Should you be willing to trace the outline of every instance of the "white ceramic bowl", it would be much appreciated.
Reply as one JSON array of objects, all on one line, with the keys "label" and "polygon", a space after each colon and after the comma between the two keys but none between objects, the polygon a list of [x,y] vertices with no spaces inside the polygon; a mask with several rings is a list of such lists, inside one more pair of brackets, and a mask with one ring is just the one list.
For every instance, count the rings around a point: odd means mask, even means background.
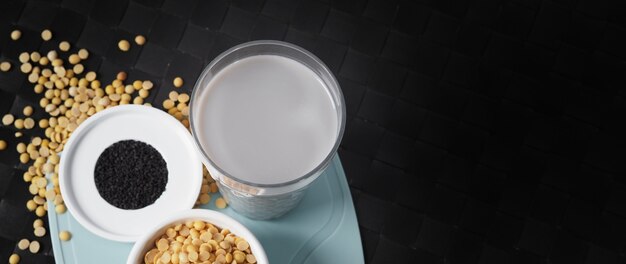
[{"label": "white ceramic bowl", "polygon": [[155,247],[154,242],[156,238],[164,234],[168,227],[191,220],[203,220],[216,226],[216,227],[229,229],[231,233],[243,238],[249,243],[252,253],[256,258],[258,264],[268,264],[269,262],[262,246],[253,234],[247,228],[237,221],[226,215],[215,211],[204,209],[192,209],[178,212],[154,227],[140,238],[134,245],[127,260],[127,264],[135,264],[142,263],[146,252],[151,248]]},{"label": "white ceramic bowl", "polygon": [[[152,107],[136,105],[121,105],[99,112],[82,123],[73,133],[63,150],[59,168],[59,184],[67,207],[74,218],[84,227],[91,232],[106,239],[124,242],[134,242],[153,226],[173,212],[191,209],[196,201],[202,182],[202,165],[189,132],[180,122],[165,112]],[[96,187],[93,174],[96,162],[102,152],[113,143],[130,139],[148,143],[159,152],[167,163],[168,177],[166,189],[154,203],[143,208],[132,210],[126,210],[115,207],[101,197]]]}]

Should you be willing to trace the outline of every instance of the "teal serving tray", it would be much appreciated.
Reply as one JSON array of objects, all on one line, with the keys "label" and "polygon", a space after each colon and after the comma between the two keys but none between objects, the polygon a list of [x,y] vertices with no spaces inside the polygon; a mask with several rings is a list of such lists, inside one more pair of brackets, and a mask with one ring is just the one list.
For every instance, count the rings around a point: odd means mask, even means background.
[{"label": "teal serving tray", "polygon": [[[314,182],[299,205],[292,211],[278,219],[267,221],[252,220],[239,215],[230,208],[216,209],[214,201],[220,196],[213,193],[211,203],[199,207],[209,210],[216,210],[235,218],[253,232],[263,246],[271,264],[296,263],[317,264],[340,263],[364,263],[363,253],[357,220],[348,185],[340,160],[336,156],[326,171]],[[51,209],[48,213],[51,237],[56,264],[91,263],[125,263],[133,244],[108,240],[91,233],[80,225],[69,212],[57,214]],[[71,232],[72,238],[68,241],[60,241],[58,235],[63,229]],[[53,208],[53,204],[49,201],[48,208]]]}]

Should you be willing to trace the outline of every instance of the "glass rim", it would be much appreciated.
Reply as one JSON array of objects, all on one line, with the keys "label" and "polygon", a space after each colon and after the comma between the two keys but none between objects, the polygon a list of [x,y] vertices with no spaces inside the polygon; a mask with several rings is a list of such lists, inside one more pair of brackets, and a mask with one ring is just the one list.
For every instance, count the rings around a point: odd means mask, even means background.
[{"label": "glass rim", "polygon": [[[255,40],[236,45],[223,52],[213,59],[203,70],[194,85],[189,105],[190,111],[189,116],[191,132],[193,138],[196,146],[201,154],[202,159],[209,163],[213,168],[223,175],[237,182],[254,187],[266,188],[279,187],[284,187],[296,184],[313,176],[319,176],[319,172],[325,169],[337,152],[345,131],[346,117],[346,110],[344,97],[338,82],[335,77],[326,65],[316,56],[305,49],[294,44],[282,41],[272,40]],[[202,89],[201,84],[207,77],[212,69],[227,56],[239,50],[259,45],[271,45],[280,46],[294,50],[309,58],[322,69],[320,74],[311,69],[325,84],[326,88],[330,94],[334,106],[338,108],[337,114],[339,127],[334,145],[321,162],[315,167],[305,174],[289,181],[273,184],[266,184],[256,183],[244,180],[232,175],[216,164],[212,158],[207,154],[199,140],[196,127],[195,127],[193,106],[196,98]],[[309,68],[312,66],[306,64],[301,61],[295,60]],[[327,77],[330,82],[328,85],[322,77]],[[337,98],[334,98],[333,92],[336,92]],[[280,54],[271,54],[280,56]],[[295,59],[285,56],[286,58]]]}]

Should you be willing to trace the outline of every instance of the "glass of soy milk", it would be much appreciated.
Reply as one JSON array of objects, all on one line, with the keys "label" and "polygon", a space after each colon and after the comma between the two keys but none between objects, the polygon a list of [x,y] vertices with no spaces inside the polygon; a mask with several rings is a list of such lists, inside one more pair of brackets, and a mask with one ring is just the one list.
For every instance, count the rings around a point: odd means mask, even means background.
[{"label": "glass of soy milk", "polygon": [[244,43],[227,50],[216,58],[206,67],[195,85],[190,106],[190,120],[192,132],[204,163],[231,207],[241,214],[254,219],[269,219],[279,217],[295,207],[302,198],[307,188],[327,167],[336,153],[344,131],[346,114],[344,100],[337,81],[321,60],[302,48],[286,42],[264,40]]}]

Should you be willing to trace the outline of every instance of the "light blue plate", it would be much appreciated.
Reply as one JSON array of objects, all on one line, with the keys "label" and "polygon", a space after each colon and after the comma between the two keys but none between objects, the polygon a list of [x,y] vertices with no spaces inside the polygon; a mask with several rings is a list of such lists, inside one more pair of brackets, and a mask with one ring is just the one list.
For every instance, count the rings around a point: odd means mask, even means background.
[{"label": "light blue plate", "polygon": [[[222,209],[216,209],[214,201],[220,195],[214,194],[210,203],[201,207],[211,210],[218,210],[234,218],[251,230],[262,244],[271,264],[294,263],[322,264],[331,263],[364,263],[364,259],[356,216],[347,182],[339,158],[335,157],[329,167],[314,183],[296,209],[279,219],[267,221],[258,221],[249,219],[239,215],[230,208]],[[67,263],[90,263],[94,264],[103,263],[125,263],[133,244],[110,241],[95,235],[83,228],[68,212],[58,215],[51,209],[48,213],[51,237],[56,263],[60,264]],[[60,241],[58,235],[61,230],[69,230],[72,234],[72,239],[68,241]],[[49,201],[48,208],[53,208],[53,204]]]}]

